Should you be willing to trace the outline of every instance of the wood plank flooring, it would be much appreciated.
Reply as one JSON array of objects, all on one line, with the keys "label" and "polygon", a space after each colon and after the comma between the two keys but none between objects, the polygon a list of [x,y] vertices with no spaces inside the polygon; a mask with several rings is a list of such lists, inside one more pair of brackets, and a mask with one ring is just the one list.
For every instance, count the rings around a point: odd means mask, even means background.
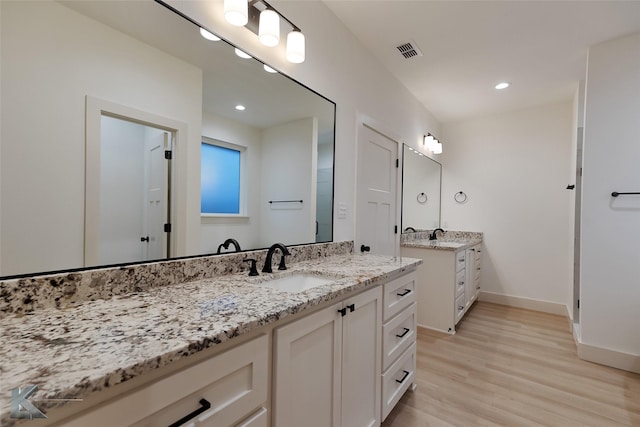
[{"label": "wood plank flooring", "polygon": [[458,325],[457,333],[453,336],[424,329],[419,330],[417,341],[417,391],[408,391],[382,425],[384,427],[469,426],[525,426],[574,427],[640,426],[640,375],[588,362],[578,359],[575,345],[565,317],[482,302],[477,302]]}]

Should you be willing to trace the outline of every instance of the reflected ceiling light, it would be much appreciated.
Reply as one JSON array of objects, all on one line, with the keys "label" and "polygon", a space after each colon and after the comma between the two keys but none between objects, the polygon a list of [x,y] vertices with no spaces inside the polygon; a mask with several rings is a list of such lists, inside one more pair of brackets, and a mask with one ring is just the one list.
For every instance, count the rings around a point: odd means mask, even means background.
[{"label": "reflected ceiling light", "polygon": [[241,106],[240,104],[235,106],[235,109],[239,111],[245,111],[246,109],[246,107],[242,105]]},{"label": "reflected ceiling light", "polygon": [[300,63],[304,62],[305,58],[305,36],[299,29],[295,28],[288,34],[287,39],[286,56],[288,61],[292,63]]},{"label": "reflected ceiling light", "polygon": [[243,26],[247,24],[248,20],[248,4],[247,0],[224,0],[224,14],[226,21],[235,26]]},{"label": "reflected ceiling light", "polygon": [[277,71],[269,66],[265,64],[264,63],[263,67],[266,72],[273,73],[277,73]]},{"label": "reflected ceiling light", "polygon": [[265,9],[260,13],[259,22],[259,29],[258,36],[261,43],[266,46],[273,47],[278,45],[280,37],[280,19],[278,14],[272,9]]},{"label": "reflected ceiling light", "polygon": [[224,0],[225,19],[233,25],[244,26],[253,32],[258,35],[259,40],[263,45],[271,47],[278,46],[280,39],[280,31],[281,21],[283,21],[291,28],[287,35],[286,57],[289,62],[296,63],[300,63],[304,62],[306,57],[305,36],[299,28],[264,0]]},{"label": "reflected ceiling light", "polygon": [[251,56],[245,52],[237,48],[235,48],[235,52],[238,57],[245,59],[249,59],[253,57]]},{"label": "reflected ceiling light", "polygon": [[200,33],[202,37],[208,40],[213,41],[220,41],[221,39],[212,33],[207,30],[203,28],[200,28]]},{"label": "reflected ceiling light", "polygon": [[511,85],[510,84],[509,82],[502,82],[495,85],[495,89],[500,90],[502,90],[507,88]]}]

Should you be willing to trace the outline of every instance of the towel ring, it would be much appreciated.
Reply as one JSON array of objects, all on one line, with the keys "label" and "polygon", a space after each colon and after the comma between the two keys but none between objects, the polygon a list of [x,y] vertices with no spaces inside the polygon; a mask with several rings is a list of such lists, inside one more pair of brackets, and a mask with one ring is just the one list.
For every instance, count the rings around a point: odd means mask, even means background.
[{"label": "towel ring", "polygon": [[467,194],[462,191],[460,191],[456,193],[455,192],[454,199],[456,202],[461,204],[466,202],[467,200]]},{"label": "towel ring", "polygon": [[422,204],[426,203],[428,198],[426,194],[423,192],[422,192],[417,195],[417,199],[418,203]]}]

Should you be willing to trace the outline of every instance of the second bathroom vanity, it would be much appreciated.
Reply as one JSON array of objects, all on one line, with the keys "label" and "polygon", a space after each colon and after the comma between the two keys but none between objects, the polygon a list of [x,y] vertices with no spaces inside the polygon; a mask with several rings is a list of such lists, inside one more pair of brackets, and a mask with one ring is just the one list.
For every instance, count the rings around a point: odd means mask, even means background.
[{"label": "second bathroom vanity", "polygon": [[405,257],[420,258],[424,265],[418,270],[417,291],[417,322],[419,326],[453,334],[458,323],[476,300],[480,290],[480,282],[482,243],[482,233],[460,232],[448,232],[436,240],[429,240],[427,233],[423,232],[404,234],[401,244],[401,255]]}]

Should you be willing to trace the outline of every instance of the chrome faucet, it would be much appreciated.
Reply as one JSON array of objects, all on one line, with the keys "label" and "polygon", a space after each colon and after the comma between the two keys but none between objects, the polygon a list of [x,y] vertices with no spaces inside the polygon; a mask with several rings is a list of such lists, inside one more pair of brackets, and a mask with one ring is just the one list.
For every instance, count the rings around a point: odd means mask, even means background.
[{"label": "chrome faucet", "polygon": [[442,228],[437,228],[433,230],[433,231],[429,236],[429,240],[437,240],[437,236],[436,232],[438,231],[442,231],[442,233],[446,233],[445,232]]},{"label": "chrome faucet", "polygon": [[275,253],[276,249],[280,250],[282,255],[278,269],[279,270],[286,270],[285,260],[285,256],[291,255],[290,253],[284,244],[280,243],[274,243],[269,249],[266,257],[265,264],[261,272],[268,273],[272,273],[272,262],[273,254]]},{"label": "chrome faucet", "polygon": [[241,251],[240,245],[239,244],[235,239],[229,238],[222,244],[218,246],[216,254],[221,254],[221,249],[224,247],[225,250],[228,249],[231,244],[235,247],[235,251],[233,252],[237,252]]}]

